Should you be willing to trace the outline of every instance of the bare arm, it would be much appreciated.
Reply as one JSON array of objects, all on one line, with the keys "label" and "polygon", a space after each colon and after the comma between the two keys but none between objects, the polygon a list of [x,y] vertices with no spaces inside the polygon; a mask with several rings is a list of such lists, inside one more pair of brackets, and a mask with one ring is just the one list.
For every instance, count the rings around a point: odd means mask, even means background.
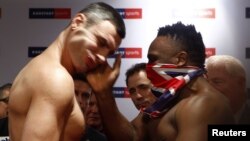
[{"label": "bare arm", "polygon": [[102,117],[104,129],[106,134],[108,138],[108,140],[117,141],[133,141],[135,136],[135,132],[133,127],[130,123],[119,111],[112,93],[112,88],[119,74],[120,68],[121,59],[122,58],[118,57],[115,62],[113,68],[112,68],[107,64],[105,64],[101,66],[87,75],[87,78],[89,82],[93,88],[93,90],[96,95],[100,113]]},{"label": "bare arm", "polygon": [[[66,82],[61,79],[59,80],[56,79],[51,82],[46,82],[45,86],[40,85],[35,92],[32,97],[29,109],[26,118],[24,126],[21,140],[24,141],[60,141],[61,134],[64,128],[64,124],[72,107],[72,98],[73,94],[69,94],[70,90],[67,84],[61,82]],[[37,83],[33,85],[38,85]]]}]

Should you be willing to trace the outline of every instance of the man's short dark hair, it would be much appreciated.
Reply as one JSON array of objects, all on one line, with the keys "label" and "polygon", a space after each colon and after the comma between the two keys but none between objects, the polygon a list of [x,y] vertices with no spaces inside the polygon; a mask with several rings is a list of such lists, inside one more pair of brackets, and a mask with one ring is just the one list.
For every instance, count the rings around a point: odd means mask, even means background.
[{"label": "man's short dark hair", "polygon": [[11,88],[12,84],[13,83],[7,83],[3,85],[2,84],[1,89]]},{"label": "man's short dark hair", "polygon": [[167,25],[163,27],[160,27],[158,31],[158,35],[156,36],[170,36],[179,46],[180,44],[180,49],[181,49],[187,52],[188,56],[188,58],[192,64],[201,68],[205,67],[204,66],[206,56],[205,53],[205,46],[203,42],[202,35],[201,36],[200,32],[197,32],[194,25],[185,25],[180,22],[178,22],[176,23],[171,25]]},{"label": "man's short dark hair", "polygon": [[118,33],[121,38],[125,38],[126,33],[125,24],[122,17],[121,16],[116,9],[115,9],[111,6],[105,3],[101,2],[96,2],[98,3],[93,3],[89,5],[78,13],[83,13],[87,18],[87,26],[91,26],[96,24],[101,21],[107,20],[111,22],[116,28],[117,33]]},{"label": "man's short dark hair", "polygon": [[141,71],[146,71],[146,63],[138,63],[136,64],[135,64],[127,70],[125,74],[126,75],[126,79],[125,82],[126,80],[126,85],[128,85],[128,78],[134,74]]}]

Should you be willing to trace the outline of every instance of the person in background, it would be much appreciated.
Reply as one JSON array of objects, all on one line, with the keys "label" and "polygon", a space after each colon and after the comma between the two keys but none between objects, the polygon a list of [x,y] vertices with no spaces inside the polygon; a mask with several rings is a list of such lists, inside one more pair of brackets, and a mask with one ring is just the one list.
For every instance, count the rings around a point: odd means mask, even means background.
[{"label": "person in background", "polygon": [[126,71],[126,84],[131,98],[135,106],[138,110],[141,110],[148,107],[154,103],[156,99],[156,98],[151,91],[151,89],[152,85],[150,81],[147,77],[146,70],[146,63],[138,63],[136,64],[135,64]]},{"label": "person in background", "polygon": [[[104,140],[105,141],[106,139],[103,133],[100,132],[99,129],[94,128],[88,121],[90,121],[89,120],[88,116],[90,112],[92,115],[92,110],[89,109],[93,109],[94,105],[96,104],[93,98],[90,98],[95,96],[91,96],[91,88],[87,81],[86,80],[84,76],[83,78],[80,74],[80,76],[74,76],[73,80],[74,78],[75,93],[77,101],[85,118],[86,128],[85,132],[82,137],[81,140],[82,141],[100,141]],[[101,120],[96,117],[98,113],[97,114],[95,109],[95,115],[94,113],[95,118],[92,120]],[[100,122],[99,122],[100,124],[102,123]]]},{"label": "person in background", "polygon": [[99,112],[98,105],[97,101],[96,100],[95,94],[92,93],[90,96],[90,97],[87,108],[85,114],[87,129],[88,129],[86,135],[86,139],[87,137],[89,141],[107,141],[106,136],[103,130],[103,126],[101,117]]},{"label": "person in background", "polygon": [[4,84],[4,85],[0,87],[0,137],[3,136],[7,136],[5,137],[9,136],[8,127],[8,103],[10,92],[10,90],[12,85],[11,83],[8,83]]},{"label": "person in background", "polygon": [[[115,8],[103,2],[96,2],[88,5],[74,16],[68,25],[48,47],[48,48],[39,55],[32,59],[17,75],[13,83],[9,100],[9,121],[10,141],[79,141],[84,133],[85,127],[85,122],[84,117],[75,96],[74,84],[73,77],[78,74],[84,76],[89,72],[93,71],[98,66],[104,66],[101,64],[107,64],[107,57],[115,52],[118,48],[126,34],[124,21]],[[121,58],[117,57],[117,61],[119,62]]]},{"label": "person in background", "polygon": [[246,72],[244,67],[240,61],[240,60],[232,56],[228,55],[214,55],[216,56],[211,56],[207,58],[206,63],[207,75],[209,83],[212,85],[228,98],[230,102],[230,105],[232,109],[237,123],[242,124],[250,124],[250,106],[248,101],[247,103],[247,97],[246,80],[247,80],[246,76]]},{"label": "person in background", "polygon": [[75,92],[76,98],[81,109],[83,114],[85,113],[87,107],[91,92],[91,88],[87,81],[84,77],[82,79],[79,75],[78,79],[76,76],[74,79]]},{"label": "person in background", "polygon": [[117,141],[177,141],[207,141],[209,124],[234,124],[233,114],[227,98],[212,86],[208,82],[204,75],[206,71],[204,67],[205,59],[205,46],[200,33],[196,31],[194,25],[184,25],[180,21],[171,25],[167,25],[159,28],[157,36],[150,45],[147,56],[149,61],[146,68],[147,76],[153,85],[151,89],[157,99],[151,106],[143,110],[134,120],[132,124],[122,115],[117,106],[112,91],[112,87],[119,75],[120,67],[120,62],[114,64],[113,69],[106,65],[100,66],[87,74],[87,79],[91,86],[96,96],[103,123],[104,130],[108,140]]},{"label": "person in background", "polygon": [[86,116],[86,124],[91,127],[102,133],[103,131],[102,121],[100,116],[97,103],[96,98],[94,94],[91,94],[88,104],[87,109],[85,114]]},{"label": "person in background", "polygon": [[0,118],[2,118],[7,117],[8,111],[8,103],[10,92],[11,87],[12,85],[11,83],[7,83],[0,87]]}]

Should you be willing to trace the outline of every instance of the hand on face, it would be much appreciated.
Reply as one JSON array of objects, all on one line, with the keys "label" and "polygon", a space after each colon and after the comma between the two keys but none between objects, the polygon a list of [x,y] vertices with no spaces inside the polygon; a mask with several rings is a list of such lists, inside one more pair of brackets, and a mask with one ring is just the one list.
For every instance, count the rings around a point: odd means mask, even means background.
[{"label": "hand on face", "polygon": [[99,94],[104,93],[108,91],[112,91],[112,88],[115,82],[119,75],[121,62],[121,57],[122,56],[118,55],[112,68],[108,63],[106,63],[98,65],[95,69],[87,73],[87,79],[93,90],[95,94]]},{"label": "hand on face", "polygon": [[88,71],[92,71],[94,69],[99,65],[102,65],[107,64],[107,61],[105,57],[99,54],[95,54],[88,50],[87,51],[88,55],[86,61],[87,59],[86,63]]}]

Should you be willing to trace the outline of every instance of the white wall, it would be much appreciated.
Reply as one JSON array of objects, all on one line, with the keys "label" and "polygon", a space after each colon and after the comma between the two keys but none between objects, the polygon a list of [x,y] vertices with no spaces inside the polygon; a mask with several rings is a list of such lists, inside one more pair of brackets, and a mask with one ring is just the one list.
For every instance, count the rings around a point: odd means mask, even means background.
[{"label": "white wall", "polygon": [[[137,8],[142,9],[142,18],[136,19],[125,19],[127,30],[127,36],[120,46],[123,48],[142,48],[142,58],[123,58],[122,65],[121,74],[114,87],[125,87],[125,78],[124,74],[127,68],[136,62],[147,61],[146,55],[148,47],[150,43],[156,35],[158,27],[175,22],[180,20],[184,23],[188,23],[195,24],[198,31],[202,33],[205,44],[208,48],[215,48],[217,54],[226,54],[234,56],[241,60],[247,69],[247,76],[250,77],[249,58],[246,58],[246,48],[250,48],[250,18],[246,18],[246,7],[250,7],[250,0],[163,0],[101,0],[112,5],[116,8]],[[88,4],[97,0],[42,0],[0,0],[0,7],[1,11],[0,15],[0,85],[8,82],[12,82],[18,72],[31,58],[28,57],[28,46],[48,46],[56,37],[63,28],[69,23],[70,19],[29,19],[29,8],[71,8],[71,16]],[[128,119],[132,119],[137,113],[137,111],[129,98],[117,98],[116,100],[121,111],[125,114]],[[201,18],[200,15],[212,14],[204,12],[206,8],[215,9],[215,18]],[[113,59],[109,59],[109,63],[113,63]],[[247,85],[250,88],[249,78]],[[250,51],[247,55],[250,56]]]}]

